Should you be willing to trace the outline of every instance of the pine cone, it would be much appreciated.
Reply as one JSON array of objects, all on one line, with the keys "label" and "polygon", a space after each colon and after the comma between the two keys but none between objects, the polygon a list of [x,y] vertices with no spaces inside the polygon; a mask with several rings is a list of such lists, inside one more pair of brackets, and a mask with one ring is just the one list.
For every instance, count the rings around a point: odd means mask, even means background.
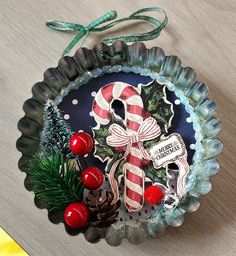
[{"label": "pine cone", "polygon": [[117,211],[121,204],[120,200],[115,203],[115,204],[111,205],[111,203],[113,199],[113,193],[105,190],[99,189],[101,190],[96,190],[90,191],[85,201],[85,202],[89,208],[91,213],[90,224],[95,227],[99,227],[102,228],[107,227],[116,222],[117,221],[118,211]]}]

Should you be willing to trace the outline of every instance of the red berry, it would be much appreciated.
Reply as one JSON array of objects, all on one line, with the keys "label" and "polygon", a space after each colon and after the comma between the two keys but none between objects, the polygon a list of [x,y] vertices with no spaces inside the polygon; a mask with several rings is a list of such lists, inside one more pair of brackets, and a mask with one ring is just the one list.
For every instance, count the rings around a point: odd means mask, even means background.
[{"label": "red berry", "polygon": [[115,149],[116,153],[121,153],[125,151],[126,150],[126,146],[121,146],[123,147],[116,147]]},{"label": "red berry", "polygon": [[92,137],[88,134],[84,132],[77,132],[71,137],[70,142],[70,148],[72,152],[78,155],[85,155],[92,151],[93,147],[93,141]]},{"label": "red berry", "polygon": [[67,225],[72,228],[81,228],[87,225],[89,220],[89,216],[90,214],[89,209],[84,203],[80,202],[74,202],[67,206],[67,207],[64,213],[64,220]]},{"label": "red berry", "polygon": [[85,187],[86,188],[90,190],[95,190],[99,188],[100,188],[104,181],[104,175],[102,171],[99,168],[95,167],[88,167],[83,171],[81,175],[81,179]]},{"label": "red berry", "polygon": [[142,161],[142,165],[144,166],[148,166],[150,164],[150,160],[144,159]]},{"label": "red berry", "polygon": [[144,197],[146,202],[151,205],[153,205],[161,202],[161,201],[164,197],[164,195],[163,191],[160,187],[155,185],[152,185],[148,187],[147,188],[144,193]]}]

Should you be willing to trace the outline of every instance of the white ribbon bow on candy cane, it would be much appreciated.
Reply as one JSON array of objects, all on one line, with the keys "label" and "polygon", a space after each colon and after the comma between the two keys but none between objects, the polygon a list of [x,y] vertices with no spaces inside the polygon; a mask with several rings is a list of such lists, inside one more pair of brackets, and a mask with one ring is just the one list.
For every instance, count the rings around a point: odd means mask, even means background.
[{"label": "white ribbon bow on candy cane", "polygon": [[112,166],[109,173],[109,179],[112,190],[114,195],[113,199],[112,204],[116,203],[119,198],[118,184],[114,176],[117,167],[122,159],[128,156],[130,152],[132,144],[137,143],[140,150],[142,154],[142,157],[148,160],[151,160],[150,156],[144,148],[143,143],[145,141],[151,140],[157,137],[161,134],[161,130],[155,119],[153,117],[149,117],[142,122],[137,132],[130,132],[126,130],[118,124],[113,124],[109,127],[109,131],[111,135],[107,137],[106,141],[108,145],[114,147],[118,147],[127,146],[126,151],[124,154],[123,158],[120,159],[114,162]]},{"label": "white ribbon bow on candy cane", "polygon": [[156,121],[153,117],[149,117],[142,122],[137,132],[133,132],[131,133],[124,129],[124,128],[117,124],[113,124],[109,127],[109,131],[111,135],[107,137],[106,141],[109,146],[116,147],[128,146],[124,155],[127,156],[130,152],[131,145],[135,143],[138,143],[139,148],[142,153],[143,158],[148,159],[146,160],[151,160],[150,156],[146,151],[144,148],[143,143],[145,141],[151,140],[157,137],[161,134],[161,131],[159,126]]}]

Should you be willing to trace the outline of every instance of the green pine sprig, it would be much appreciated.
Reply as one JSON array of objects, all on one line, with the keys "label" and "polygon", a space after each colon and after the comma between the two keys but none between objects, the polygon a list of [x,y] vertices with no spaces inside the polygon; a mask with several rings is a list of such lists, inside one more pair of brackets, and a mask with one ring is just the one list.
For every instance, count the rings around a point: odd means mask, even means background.
[{"label": "green pine sprig", "polygon": [[74,166],[70,166],[69,160],[64,160],[64,157],[60,154],[54,152],[51,158],[48,158],[42,155],[37,155],[36,158],[29,163],[29,174],[32,181],[35,185],[34,190],[36,197],[46,203],[49,211],[64,211],[69,204],[73,202],[82,200],[84,187],[81,180],[78,177],[78,171]]}]

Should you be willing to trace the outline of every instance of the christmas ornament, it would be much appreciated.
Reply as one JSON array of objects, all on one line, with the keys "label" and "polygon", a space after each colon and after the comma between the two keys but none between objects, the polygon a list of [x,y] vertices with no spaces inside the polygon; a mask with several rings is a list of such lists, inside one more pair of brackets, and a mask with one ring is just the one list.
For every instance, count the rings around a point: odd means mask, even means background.
[{"label": "christmas ornament", "polygon": [[156,185],[152,185],[152,186],[147,187],[144,193],[144,197],[146,202],[151,205],[157,204],[161,202],[163,200],[164,196],[164,194],[163,189],[162,189]]},{"label": "christmas ornament", "polygon": [[[149,40],[158,36],[168,20],[164,10],[157,8],[146,8],[137,11],[129,16],[99,27],[99,25],[116,18],[116,12],[112,11],[87,26],[55,20],[48,21],[47,25],[55,30],[79,32],[63,53],[67,54],[86,33],[106,30],[119,23],[130,20],[144,20],[153,24],[157,28],[147,33],[119,37],[105,40],[110,44],[98,43],[93,49],[79,48],[73,57],[66,56],[60,59],[58,67],[48,69],[44,74],[44,80],[34,85],[32,89],[33,97],[25,102],[23,108],[26,115],[19,122],[18,127],[22,134],[17,143],[17,148],[22,154],[18,167],[27,174],[25,181],[26,188],[35,192],[35,203],[39,208],[48,208],[50,220],[61,221],[63,212],[65,212],[65,223],[76,232],[85,232],[85,238],[91,242],[96,242],[103,237],[111,245],[118,246],[125,237],[132,243],[140,243],[146,238],[163,232],[167,225],[176,226],[182,225],[184,212],[198,210],[200,195],[209,193],[211,186],[209,177],[219,171],[219,165],[215,158],[223,149],[222,143],[217,137],[223,126],[215,116],[216,104],[208,98],[208,90],[205,84],[196,80],[196,74],[192,68],[182,67],[180,59],[175,56],[165,56],[163,50],[158,47],[147,49],[143,43],[138,41]],[[142,13],[147,11],[157,11],[164,15],[163,22]],[[130,46],[124,42],[135,42]],[[92,169],[86,170],[87,166],[93,166]],[[104,174],[97,170],[104,170]]]},{"label": "christmas ornament", "polygon": [[84,132],[77,132],[71,137],[70,142],[70,148],[73,153],[77,155],[81,155],[82,156],[87,154],[91,152],[93,148],[93,140],[90,135]]},{"label": "christmas ornament", "polygon": [[91,217],[90,222],[92,226],[102,228],[110,226],[113,223],[117,221],[118,211],[117,211],[121,204],[121,201],[119,200],[114,204],[112,204],[113,196],[112,192],[107,191],[99,189],[101,190],[91,191],[90,191],[86,199],[86,204],[90,210],[91,214]]},{"label": "christmas ornament", "polygon": [[99,188],[100,188],[103,183],[104,179],[104,175],[102,171],[99,168],[95,167],[89,167],[84,170],[83,171],[81,175],[81,179],[85,187],[86,188],[91,190],[95,190]]},{"label": "christmas ornament", "polygon": [[87,225],[89,220],[89,215],[90,215],[88,207],[83,203],[81,202],[74,202],[67,206],[66,210],[65,208],[64,217],[65,223],[71,228],[81,228]]}]

